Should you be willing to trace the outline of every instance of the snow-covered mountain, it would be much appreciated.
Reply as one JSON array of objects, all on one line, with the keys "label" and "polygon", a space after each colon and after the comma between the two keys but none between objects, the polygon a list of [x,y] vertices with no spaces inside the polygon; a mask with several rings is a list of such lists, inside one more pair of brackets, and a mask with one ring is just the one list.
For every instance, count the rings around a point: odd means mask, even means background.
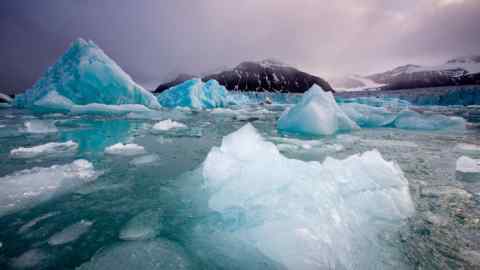
[{"label": "snow-covered mountain", "polygon": [[335,90],[340,91],[386,90],[406,89],[430,87],[461,85],[467,85],[480,84],[480,56],[471,56],[469,57],[463,57],[452,59],[441,65],[434,66],[406,65],[398,67],[388,71],[366,76],[355,75],[332,79],[331,82]]},{"label": "snow-covered mountain", "polygon": [[[275,60],[268,59],[261,61],[251,61],[243,62],[234,68],[221,71],[213,74],[202,76],[202,81],[207,81],[211,79],[215,79],[229,90],[252,91],[270,91],[295,92],[302,93],[308,90],[313,84],[317,84],[327,91],[334,91],[329,83],[321,78],[302,71]],[[179,77],[173,81],[158,86],[155,92],[158,93],[163,91],[174,85],[191,78],[191,76]]]},{"label": "snow-covered mountain", "polygon": [[365,77],[379,84],[386,84],[382,88],[387,90],[416,88],[425,87],[448,86],[457,85],[480,84],[480,56],[473,56],[458,58],[447,61],[445,64],[433,66],[405,65],[383,73],[375,74]]}]

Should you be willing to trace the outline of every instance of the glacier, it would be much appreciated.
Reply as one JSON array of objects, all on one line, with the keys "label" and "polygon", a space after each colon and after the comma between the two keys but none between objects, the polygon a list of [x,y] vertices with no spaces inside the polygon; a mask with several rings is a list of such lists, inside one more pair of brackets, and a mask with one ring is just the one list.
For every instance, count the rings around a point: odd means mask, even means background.
[{"label": "glacier", "polygon": [[226,234],[255,247],[273,260],[282,263],[287,269],[384,269],[386,261],[393,264],[389,259],[381,260],[379,256],[390,256],[389,247],[381,244],[378,240],[379,234],[387,230],[395,230],[407,218],[414,214],[414,206],[410,195],[408,182],[400,168],[395,163],[385,161],[379,152],[375,150],[351,156],[343,160],[328,158],[322,163],[289,159],[282,155],[274,144],[265,140],[251,124],[246,125],[223,138],[221,146],[212,148],[200,168],[204,186],[209,193],[208,207],[226,218],[236,217],[242,222],[226,230]]},{"label": "glacier", "polygon": [[239,98],[243,95],[237,93],[232,95],[225,87],[221,85],[215,80],[211,80],[204,82],[199,78],[186,81],[178,85],[172,87],[161,93],[158,97],[159,102],[162,106],[170,108],[181,107],[193,108],[199,110],[217,108],[236,104],[249,99],[245,97]]},{"label": "glacier", "polygon": [[321,87],[314,85],[304,94],[300,102],[288,109],[283,113],[278,121],[277,126],[279,130],[294,133],[298,133],[312,135],[331,135],[337,132],[354,130],[359,128],[357,124],[348,117],[341,109],[336,102],[332,94],[333,93],[323,91]]},{"label": "glacier", "polygon": [[[17,107],[26,108],[35,108],[41,110],[54,110],[59,108],[66,109],[73,105],[82,106],[93,104],[118,105],[142,105],[147,108],[156,109],[161,107],[153,94],[144,89],[132,80],[130,76],[126,73],[92,41],[86,41],[80,38],[71,44],[70,48],[66,52],[32,87],[16,97],[14,102]],[[75,110],[81,110],[78,106]]]}]

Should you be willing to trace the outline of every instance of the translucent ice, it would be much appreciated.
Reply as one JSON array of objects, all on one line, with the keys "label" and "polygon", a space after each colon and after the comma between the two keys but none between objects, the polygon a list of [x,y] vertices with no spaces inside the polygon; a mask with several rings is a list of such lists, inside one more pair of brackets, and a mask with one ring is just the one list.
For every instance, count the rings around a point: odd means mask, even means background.
[{"label": "translucent ice", "polygon": [[58,143],[54,142],[36,146],[30,147],[21,147],[14,149],[10,151],[10,155],[15,158],[32,158],[45,155],[55,155],[77,151],[79,145],[71,140],[63,143]]},{"label": "translucent ice", "polygon": [[354,129],[358,129],[358,125],[349,118],[340,108],[334,100],[332,93],[323,91],[319,86],[315,85],[304,94],[301,101],[297,104],[284,112],[278,121],[277,126],[279,130],[288,132],[315,135],[331,135],[340,131],[349,131]]},{"label": "translucent ice", "polygon": [[421,114],[417,112],[409,110],[404,110],[398,114],[393,124],[397,128],[409,129],[422,130],[435,130],[454,129],[461,130],[465,129],[466,123],[465,119],[458,117],[451,117],[438,114]]},{"label": "translucent ice", "polygon": [[90,228],[93,224],[93,222],[85,220],[82,220],[79,222],[71,225],[67,227],[61,231],[55,234],[48,239],[48,244],[53,246],[66,244],[74,241],[81,237],[83,234],[87,233]]},{"label": "translucent ice", "polygon": [[394,265],[393,261],[379,259],[380,256],[388,256],[396,252],[390,247],[381,243],[378,237],[383,232],[396,229],[402,220],[410,216],[414,211],[407,180],[399,168],[395,163],[385,161],[377,150],[351,156],[344,160],[328,158],[322,163],[288,159],[281,154],[273,143],[265,141],[252,125],[248,124],[239,130],[223,138],[222,145],[211,150],[201,168],[205,186],[210,192],[209,207],[226,217],[238,216],[241,221],[238,226],[229,229],[227,233],[252,245],[273,260],[281,263],[289,269],[386,269],[385,260]]},{"label": "translucent ice", "polygon": [[144,154],[146,152],[143,146],[142,146],[135,144],[128,144],[118,143],[108,147],[105,149],[105,153],[112,155],[128,156],[132,156]]},{"label": "translucent ice", "polygon": [[184,251],[178,246],[170,241],[157,239],[153,241],[136,241],[126,242],[112,247],[101,252],[93,257],[89,262],[85,263],[78,268],[80,270],[104,270],[102,269],[129,270],[133,269],[140,270],[174,270],[193,269],[193,266]]},{"label": "translucent ice", "polygon": [[184,128],[188,127],[184,124],[179,122],[173,121],[170,119],[166,119],[168,120],[164,120],[157,123],[153,126],[153,129],[157,131],[166,131],[172,129]]},{"label": "translucent ice", "polygon": [[52,91],[56,91],[61,96],[77,105],[85,105],[94,103],[111,105],[138,104],[151,108],[159,108],[160,106],[154,96],[137,84],[111,59],[95,44],[91,41],[86,41],[82,39],[77,39],[55,65],[48,69],[44,76],[37,81],[34,86],[23,94],[16,97],[15,102],[17,106],[24,107],[41,106],[46,104],[34,104]]},{"label": "translucent ice", "polygon": [[136,166],[141,166],[153,163],[159,160],[159,156],[156,154],[148,154],[150,155],[145,155],[134,158],[130,163]]},{"label": "translucent ice", "polygon": [[0,178],[0,216],[22,209],[26,208],[49,199],[56,195],[62,194],[84,183],[94,180],[97,176],[92,164],[85,160],[77,160],[69,164],[63,165],[55,165],[47,168],[37,167],[30,169],[20,171]]},{"label": "translucent ice", "polygon": [[227,106],[227,105],[236,103],[235,99],[230,95],[229,91],[215,80],[211,80],[205,83],[200,79],[192,79],[171,88],[161,93],[158,97],[160,104],[165,107],[187,107],[197,109],[207,109]]}]

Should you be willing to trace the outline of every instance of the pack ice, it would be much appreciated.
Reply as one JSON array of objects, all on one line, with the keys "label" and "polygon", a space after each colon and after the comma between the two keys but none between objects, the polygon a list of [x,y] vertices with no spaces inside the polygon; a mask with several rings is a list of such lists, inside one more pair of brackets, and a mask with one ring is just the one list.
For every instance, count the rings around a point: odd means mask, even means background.
[{"label": "pack ice", "polygon": [[55,65],[49,68],[43,77],[39,79],[31,89],[16,97],[15,102],[16,106],[30,108],[35,107],[43,109],[70,111],[73,105],[75,110],[82,112],[82,106],[94,106],[94,110],[102,105],[115,109],[115,105],[140,105],[150,108],[160,108],[158,102],[154,96],[133,81],[130,76],[126,73],[92,41],[86,41],[82,39],[77,39]]},{"label": "pack ice", "polygon": [[209,207],[227,218],[238,216],[239,225],[228,229],[225,234],[236,239],[241,239],[275,261],[280,262],[289,269],[380,269],[395,268],[395,252],[391,246],[383,244],[379,239],[380,233],[397,229],[402,220],[413,214],[414,208],[410,195],[407,180],[396,164],[384,160],[379,152],[375,150],[351,156],[343,160],[328,158],[322,163],[288,159],[281,154],[273,143],[266,141],[252,125],[248,124],[237,131],[223,138],[221,146],[212,148],[201,168],[205,187],[211,195],[208,202]]},{"label": "pack ice", "polygon": [[348,131],[358,129],[358,125],[347,116],[341,109],[336,102],[333,96],[330,92],[325,92],[321,87],[314,85],[304,94],[300,102],[284,112],[278,121],[277,126],[279,130],[288,132],[315,135],[331,135],[340,131]]},{"label": "pack ice", "polygon": [[170,88],[163,92],[157,97],[162,106],[171,108],[178,107],[186,107],[196,109],[208,109],[220,107],[225,107],[228,105],[238,103],[234,100],[238,100],[238,96],[231,96],[229,92],[225,87],[221,85],[215,80],[209,80],[208,82],[204,82],[200,79],[192,79]]}]

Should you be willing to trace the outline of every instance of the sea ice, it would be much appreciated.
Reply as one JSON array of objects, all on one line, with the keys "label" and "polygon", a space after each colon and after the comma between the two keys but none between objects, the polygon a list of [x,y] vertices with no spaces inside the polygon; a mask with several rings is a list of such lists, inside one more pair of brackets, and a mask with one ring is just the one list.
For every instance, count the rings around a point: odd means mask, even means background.
[{"label": "sea ice", "polygon": [[22,225],[18,231],[18,233],[22,234],[29,230],[29,229],[33,227],[40,222],[58,214],[60,212],[50,212],[52,213],[48,213],[35,218],[26,223],[27,224]]},{"label": "sea ice", "polygon": [[153,126],[153,129],[157,131],[167,131],[171,129],[186,128],[188,127],[184,124],[179,122],[173,121],[170,119],[166,119],[168,120],[164,120],[157,123]]},{"label": "sea ice", "polygon": [[52,246],[61,245],[69,243],[74,241],[81,237],[83,234],[87,233],[90,228],[93,224],[93,222],[85,220],[82,220],[79,222],[71,225],[67,227],[61,231],[55,234],[48,239],[48,244]]},{"label": "sea ice", "polygon": [[349,118],[340,108],[334,100],[332,93],[323,91],[319,86],[315,85],[304,94],[300,102],[284,112],[278,121],[277,126],[279,130],[288,132],[315,135],[331,135],[340,131],[348,131],[358,129],[358,125]]},{"label": "sea ice", "polygon": [[132,241],[121,243],[107,249],[92,257],[90,261],[81,265],[77,270],[100,270],[107,269],[124,270],[129,270],[133,269],[138,270],[176,270],[193,269],[193,265],[188,258],[183,249],[174,243],[167,240],[156,239],[151,241]]},{"label": "sea ice", "polygon": [[56,195],[62,194],[87,182],[94,180],[98,175],[95,171],[93,165],[89,161],[80,159],[65,165],[55,165],[47,168],[37,167],[20,171],[0,178],[0,216],[22,209],[26,208],[49,199]]},{"label": "sea ice", "polygon": [[456,166],[457,177],[464,181],[473,182],[480,181],[480,159],[473,159],[466,156],[461,156],[461,157],[457,159]]},{"label": "sea ice", "polygon": [[159,160],[159,156],[156,154],[148,154],[150,155],[145,155],[134,158],[130,163],[136,166],[142,166],[144,165],[153,163]]},{"label": "sea ice", "polygon": [[13,268],[24,269],[33,269],[38,268],[40,264],[48,259],[48,255],[43,251],[39,249],[31,249],[22,254],[11,261],[11,266],[13,266]]},{"label": "sea ice", "polygon": [[37,81],[33,87],[15,98],[15,104],[20,107],[27,107],[40,106],[43,104],[34,104],[52,91],[56,91],[58,95],[63,97],[77,105],[85,105],[94,103],[112,105],[135,104],[143,105],[149,108],[160,108],[159,103],[153,95],[134,82],[129,76],[92,41],[86,41],[82,39],[77,39],[55,65],[48,69],[44,76]]},{"label": "sea ice", "polygon": [[480,145],[475,144],[461,143],[460,143],[455,146],[455,149],[461,152],[469,153],[474,154],[480,154]]},{"label": "sea ice", "polygon": [[32,158],[44,155],[55,155],[72,152],[76,151],[78,148],[78,144],[70,140],[69,141],[62,143],[53,142],[35,146],[31,147],[21,147],[14,149],[10,151],[10,155],[14,158]]},{"label": "sea ice", "polygon": [[158,232],[161,227],[160,220],[160,215],[159,210],[148,210],[132,218],[124,227],[120,232],[119,238],[123,240],[145,240],[154,238]]},{"label": "sea ice", "polygon": [[144,147],[136,144],[131,143],[129,144],[118,143],[108,147],[105,149],[105,153],[112,155],[128,156],[132,156],[139,155],[146,153]]},{"label": "sea ice", "polygon": [[215,80],[211,80],[205,83],[200,79],[192,79],[170,88],[163,92],[157,97],[162,106],[171,108],[176,107],[187,107],[195,109],[208,109],[220,107],[224,107],[228,105],[237,103],[234,98],[230,96],[229,91]]},{"label": "sea ice", "polygon": [[212,148],[201,168],[205,187],[211,196],[208,202],[209,207],[225,217],[237,216],[241,221],[238,225],[228,229],[226,234],[235,237],[253,245],[265,255],[291,269],[383,269],[388,265],[379,257],[394,251],[379,242],[379,234],[389,230],[395,230],[402,221],[413,214],[414,208],[409,191],[408,182],[400,169],[395,163],[385,161],[377,150],[351,156],[343,160],[328,158],[322,163],[288,159],[281,154],[273,143],[264,140],[252,125],[248,124],[237,131],[223,138],[221,146]]},{"label": "sea ice", "polygon": [[466,123],[465,119],[458,117],[450,117],[438,114],[421,114],[417,112],[409,110],[404,110],[398,114],[393,124],[395,127],[404,129],[427,130],[435,130],[454,129],[461,130],[465,129]]},{"label": "sea ice", "polygon": [[55,121],[45,120],[29,120],[31,121],[27,121],[24,123],[25,129],[22,131],[29,133],[37,134],[48,133],[53,133],[58,132],[58,128],[55,125]]}]

